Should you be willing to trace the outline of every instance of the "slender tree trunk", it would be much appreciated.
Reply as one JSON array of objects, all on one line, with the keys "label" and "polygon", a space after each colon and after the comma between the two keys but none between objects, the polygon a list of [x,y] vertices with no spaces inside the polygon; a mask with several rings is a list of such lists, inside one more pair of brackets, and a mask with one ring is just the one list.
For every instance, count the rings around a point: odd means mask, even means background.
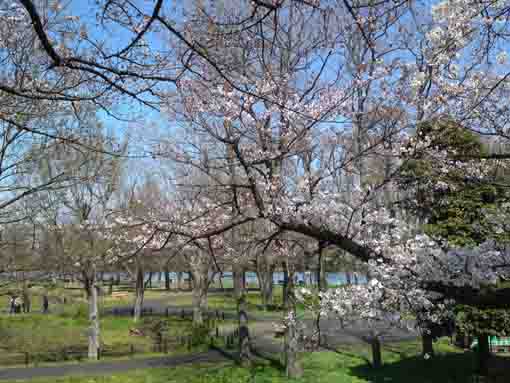
[{"label": "slender tree trunk", "polygon": [[165,290],[169,291],[171,286],[170,285],[170,272],[168,266],[165,266],[164,274],[165,280]]},{"label": "slender tree trunk", "polygon": [[153,271],[149,272],[149,276],[147,280],[144,284],[144,288],[152,288],[152,284],[153,272],[151,272]]},{"label": "slender tree trunk", "polygon": [[179,271],[177,273],[177,288],[180,292],[180,290],[184,290],[183,283],[183,272]]},{"label": "slender tree trunk", "polygon": [[113,274],[110,279],[108,294],[111,295],[112,295],[113,291],[114,279]]},{"label": "slender tree trunk", "polygon": [[324,245],[320,242],[318,244],[318,263],[317,280],[317,284],[319,291],[326,291],[327,289],[327,284],[325,266],[325,258],[323,252]]},{"label": "slender tree trunk", "polygon": [[144,276],[143,267],[138,263],[136,272],[135,293],[134,312],[133,319],[135,322],[139,321],[142,315],[144,295],[145,286],[144,285]]},{"label": "slender tree trunk", "polygon": [[489,338],[489,334],[480,334],[478,337],[478,353],[479,371],[480,375],[485,376],[489,376],[489,363],[490,357]]},{"label": "slender tree trunk", "polygon": [[296,305],[294,293],[294,274],[287,263],[284,263],[284,300],[288,319],[286,325],[284,341],[284,349],[286,372],[287,378],[300,378],[303,374],[303,369],[299,359],[299,334],[296,324]]},{"label": "slender tree trunk", "polygon": [[122,273],[118,272],[116,274],[116,281],[115,283],[117,286],[120,285],[121,279],[121,274]]},{"label": "slender tree trunk", "polygon": [[23,290],[22,295],[23,299],[24,311],[25,313],[29,313],[31,309],[31,300],[30,293],[27,282],[28,281],[24,280],[23,285]]},{"label": "slender tree trunk", "polygon": [[375,369],[379,368],[382,366],[382,362],[381,345],[379,337],[375,335],[376,336],[373,336],[371,340],[372,358],[372,364]]},{"label": "slender tree trunk", "polygon": [[288,269],[286,263],[284,263],[286,262],[282,263],[283,269],[283,282],[282,291],[283,305],[286,309],[287,308],[289,304],[289,278]]},{"label": "slender tree trunk", "polygon": [[234,297],[235,297],[237,301],[244,295],[243,278],[243,272],[242,267],[238,265],[234,265],[233,268],[232,273],[233,281]]},{"label": "slender tree trunk", "polygon": [[345,273],[346,279],[346,283],[347,285],[351,285],[352,283],[351,273],[350,271],[346,271]]},{"label": "slender tree trunk", "polygon": [[98,294],[96,282],[95,277],[95,271],[92,279],[87,280],[87,285],[86,285],[89,309],[89,320],[88,343],[88,358],[92,360],[98,360],[99,356],[100,340],[99,312],[98,307]]},{"label": "slender tree trunk", "polygon": [[433,342],[433,338],[431,334],[427,333],[423,333],[422,336],[422,354],[423,356],[427,355],[431,357],[434,356]]}]

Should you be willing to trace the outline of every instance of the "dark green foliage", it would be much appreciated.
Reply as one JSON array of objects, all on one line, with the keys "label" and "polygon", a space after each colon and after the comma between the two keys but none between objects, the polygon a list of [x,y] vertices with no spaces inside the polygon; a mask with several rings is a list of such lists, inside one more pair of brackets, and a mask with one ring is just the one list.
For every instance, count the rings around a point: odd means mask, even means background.
[{"label": "dark green foliage", "polygon": [[475,307],[460,305],[456,308],[457,314],[457,327],[460,332],[471,336],[475,336],[483,332],[488,335],[501,336],[510,336],[510,311],[503,309],[484,309],[482,310]]},{"label": "dark green foliage", "polygon": [[[438,170],[433,156],[428,156],[427,148],[416,151],[411,150],[401,173],[403,183],[414,186],[417,191],[414,208],[428,222],[424,226],[425,232],[440,243],[448,243],[448,246],[465,247],[475,247],[492,238],[501,243],[510,240],[509,233],[495,231],[489,217],[498,211],[503,203],[508,201],[508,191],[501,187],[495,186],[498,178],[505,175],[498,174],[496,165],[489,171],[490,176],[482,179],[474,179],[467,176],[464,170],[464,166],[487,152],[478,135],[449,119],[442,119],[424,123],[417,127],[418,142],[427,138],[430,142],[428,146],[429,150],[447,152],[448,172]],[[456,325],[460,333],[475,336],[482,334],[497,335],[506,335],[510,329],[510,312],[506,310],[483,310],[472,307],[458,306]],[[443,183],[446,187],[434,188],[439,183]]]}]

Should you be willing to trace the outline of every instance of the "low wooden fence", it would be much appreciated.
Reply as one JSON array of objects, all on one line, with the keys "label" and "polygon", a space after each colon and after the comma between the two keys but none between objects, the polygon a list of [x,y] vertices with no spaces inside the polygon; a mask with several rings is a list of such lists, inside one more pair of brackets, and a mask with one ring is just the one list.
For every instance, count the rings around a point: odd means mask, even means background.
[{"label": "low wooden fence", "polygon": [[[183,319],[187,318],[191,318],[193,314],[192,310],[188,309],[177,309],[168,307],[159,309],[150,307],[142,309],[142,316],[162,316],[164,317],[177,316]],[[228,313],[227,314],[223,311],[215,310],[211,310],[204,313],[203,315],[207,318],[211,319],[224,320],[230,316],[233,318],[236,318],[236,314]],[[108,315],[121,316],[134,316],[134,308],[124,307],[122,308],[112,308],[105,311]]]},{"label": "low wooden fence", "polygon": [[[176,350],[189,351],[199,344],[212,346],[220,344],[228,348],[235,348],[238,341],[239,334],[237,328],[233,333],[222,334],[218,326],[206,337],[199,340],[198,344],[193,344],[196,340],[190,335],[175,337],[165,337],[150,344],[126,344],[111,346],[106,346],[99,350],[99,359],[108,358],[134,357],[135,355],[146,354],[166,354]],[[37,365],[43,363],[74,361],[80,362],[88,360],[88,351],[86,346],[78,347],[74,346],[56,350],[40,351],[14,352],[0,349],[0,367]]]}]

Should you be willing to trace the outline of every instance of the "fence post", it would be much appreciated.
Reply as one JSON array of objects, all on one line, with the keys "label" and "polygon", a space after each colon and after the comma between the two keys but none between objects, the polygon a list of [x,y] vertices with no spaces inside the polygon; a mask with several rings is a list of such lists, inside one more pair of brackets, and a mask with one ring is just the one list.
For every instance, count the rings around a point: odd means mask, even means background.
[{"label": "fence post", "polygon": [[166,354],[168,353],[168,349],[167,340],[165,337],[164,344],[164,353]]},{"label": "fence post", "polygon": [[169,309],[167,306],[166,311],[166,316],[168,319],[169,315]]},{"label": "fence post", "polygon": [[219,312],[218,308],[217,310],[216,308],[216,319],[220,319]]},{"label": "fence post", "polygon": [[219,336],[219,329],[220,328],[216,327],[216,335],[217,339]]},{"label": "fence post", "polygon": [[185,317],[184,309],[182,309],[181,312],[181,318],[184,319]]},{"label": "fence post", "polygon": [[130,351],[131,357],[133,357],[135,352],[134,346],[132,343],[130,346]]},{"label": "fence post", "polygon": [[29,364],[29,359],[30,361],[29,354],[28,352],[27,352],[25,352],[25,365],[28,366]]},{"label": "fence post", "polygon": [[222,312],[222,319],[224,322],[225,318],[225,314],[226,313]]}]

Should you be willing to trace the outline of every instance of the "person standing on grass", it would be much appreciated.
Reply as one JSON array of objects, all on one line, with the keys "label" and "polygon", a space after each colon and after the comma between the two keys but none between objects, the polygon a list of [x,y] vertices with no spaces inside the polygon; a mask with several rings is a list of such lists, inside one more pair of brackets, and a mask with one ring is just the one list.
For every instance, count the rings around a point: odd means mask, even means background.
[{"label": "person standing on grass", "polygon": [[9,313],[12,314],[16,313],[15,312],[15,301],[16,297],[13,295],[12,294],[10,301],[10,309]]},{"label": "person standing on grass", "polygon": [[14,302],[14,312],[16,313],[20,313],[21,311],[22,302],[20,297],[15,297]]},{"label": "person standing on grass", "polygon": [[48,298],[46,294],[44,294],[43,297],[43,313],[48,313],[49,303],[49,302]]}]

